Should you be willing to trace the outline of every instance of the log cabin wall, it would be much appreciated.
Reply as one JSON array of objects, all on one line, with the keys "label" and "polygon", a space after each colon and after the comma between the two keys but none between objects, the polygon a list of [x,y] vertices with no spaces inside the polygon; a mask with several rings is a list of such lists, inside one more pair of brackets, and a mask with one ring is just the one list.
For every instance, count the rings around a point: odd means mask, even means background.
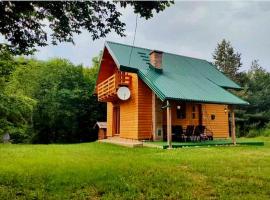
[{"label": "log cabin wall", "polygon": [[[157,121],[154,122],[152,116],[153,115],[152,98],[153,93],[150,88],[141,81],[136,74],[132,74],[132,82],[130,87],[131,93],[131,98],[127,101],[107,102],[107,136],[113,136],[113,106],[120,106],[120,137],[124,138],[144,140],[145,139],[153,139],[154,134],[158,125]],[[204,125],[213,132],[215,138],[229,138],[229,127],[228,112],[225,112],[226,105],[212,104],[201,104],[202,115],[201,120],[202,125]],[[200,123],[199,110],[200,104],[188,103],[185,104],[186,108],[186,117],[180,120],[177,116],[177,106],[182,104],[173,100],[171,103],[172,109],[172,125],[180,125],[185,128],[188,125],[199,125]],[[164,111],[162,116],[157,118],[160,121],[166,126],[167,120],[166,114]],[[161,101],[156,98],[155,101],[156,112],[161,106]],[[166,129],[163,128],[163,131],[166,135]]]},{"label": "log cabin wall", "polygon": [[138,81],[138,91],[137,89],[138,95],[138,139],[143,140],[143,139],[147,140],[148,139],[152,139],[152,91],[140,78]]},{"label": "log cabin wall", "polygon": [[97,85],[111,76],[115,73],[118,69],[113,59],[106,48],[104,50],[102,59],[100,65],[100,72],[97,78]]},{"label": "log cabin wall", "polygon": [[111,137],[113,136],[113,132],[112,128],[113,124],[113,103],[109,102],[107,102],[107,137]]},{"label": "log cabin wall", "polygon": [[228,138],[229,136],[229,122],[228,111],[226,112],[224,111],[229,109],[227,105],[212,104],[204,104],[202,105],[203,119],[203,125],[204,125],[214,133],[214,138]]},{"label": "log cabin wall", "polygon": [[163,138],[163,116],[162,101],[158,98],[154,92],[152,92],[152,132],[153,140],[155,141],[162,140]]},{"label": "log cabin wall", "polygon": [[115,121],[114,123],[113,107],[118,106],[120,107],[120,138],[137,139],[141,140],[144,139],[151,139],[152,137],[152,92],[149,87],[138,78],[137,74],[131,73],[132,81],[130,87],[131,95],[130,99],[126,101],[122,101],[108,102],[107,105],[107,136],[111,137],[114,136],[113,129]]},{"label": "log cabin wall", "polygon": [[[202,125],[206,126],[206,128],[213,132],[214,139],[215,138],[228,138],[229,136],[229,125],[228,112],[225,112],[225,110],[228,110],[227,105],[211,104],[201,104],[201,113],[202,113],[201,122]],[[175,102],[171,102],[172,110],[172,126],[177,125],[181,125],[184,129],[188,125],[195,125],[195,126],[200,124],[199,111],[199,106],[200,104],[186,103],[186,118],[182,119],[177,118],[177,105],[181,105],[181,103]],[[163,130],[166,136],[166,127],[167,121],[166,112],[163,111],[163,123],[164,125]]]},{"label": "log cabin wall", "polygon": [[133,73],[131,73],[132,79],[131,84],[129,88],[131,93],[131,96],[129,100],[125,101],[120,101],[118,102],[120,107],[120,137],[125,138],[134,139],[138,139],[138,88],[138,78],[137,74]]},{"label": "log cabin wall", "polygon": [[[179,104],[182,108],[183,104],[182,103],[174,102],[175,101],[171,102],[172,110],[172,125],[180,125],[184,128],[188,125],[199,125],[199,105],[197,104],[187,103],[185,104],[186,108],[186,116],[184,119],[178,118],[177,117],[177,107]],[[167,121],[166,112],[163,112],[163,124],[166,125],[167,123]],[[195,117],[193,116],[195,113]],[[195,107],[195,111],[194,109]]]}]

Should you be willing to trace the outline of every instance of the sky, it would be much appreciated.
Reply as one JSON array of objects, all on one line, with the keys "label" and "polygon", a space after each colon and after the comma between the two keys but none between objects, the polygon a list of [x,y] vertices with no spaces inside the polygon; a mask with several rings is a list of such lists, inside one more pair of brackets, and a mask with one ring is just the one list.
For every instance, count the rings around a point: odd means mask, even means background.
[{"label": "sky", "polygon": [[[205,59],[212,62],[212,54],[217,45],[223,38],[230,41],[237,52],[241,53],[243,66],[241,70],[248,70],[253,59],[258,59],[261,66],[270,71],[270,2],[174,2],[176,3],[164,11],[154,15],[154,17],[148,20],[138,17],[137,33],[135,39],[135,46],[139,46],[178,54],[188,56]],[[126,37],[121,37],[112,32],[105,38],[92,41],[90,34],[85,31],[81,34],[75,37],[75,45],[68,43],[63,43],[57,46],[50,45],[46,47],[42,47],[35,55],[36,58],[44,60],[50,58],[57,57],[66,58],[76,64],[82,64],[86,66],[91,66],[91,61],[92,57],[97,56],[102,49],[106,40],[128,44],[132,44],[135,28],[135,22],[136,16],[130,7],[125,9],[120,9],[122,14],[121,20],[126,23]]]}]

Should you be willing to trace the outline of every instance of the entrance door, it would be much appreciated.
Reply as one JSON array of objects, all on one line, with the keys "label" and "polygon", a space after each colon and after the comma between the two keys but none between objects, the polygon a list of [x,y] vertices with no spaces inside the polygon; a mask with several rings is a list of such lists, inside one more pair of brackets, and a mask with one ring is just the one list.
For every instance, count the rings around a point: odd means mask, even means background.
[{"label": "entrance door", "polygon": [[202,108],[201,104],[191,104],[191,114],[189,122],[189,125],[195,125],[193,126],[202,125]]},{"label": "entrance door", "polygon": [[120,106],[115,106],[113,109],[113,135],[119,135],[120,133]]}]

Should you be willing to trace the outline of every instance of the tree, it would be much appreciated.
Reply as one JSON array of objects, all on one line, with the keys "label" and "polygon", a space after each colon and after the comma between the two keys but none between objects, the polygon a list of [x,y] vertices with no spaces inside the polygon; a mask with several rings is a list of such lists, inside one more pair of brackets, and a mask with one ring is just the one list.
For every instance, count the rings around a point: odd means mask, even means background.
[{"label": "tree", "polygon": [[5,87],[10,78],[10,76],[14,70],[15,69],[14,66],[15,65],[13,57],[10,54],[7,50],[3,49],[1,50],[0,51],[0,93],[4,91],[4,87]]},{"label": "tree", "polygon": [[264,73],[267,71],[261,67],[258,60],[256,59],[252,61],[249,72],[251,74],[260,73]]},{"label": "tree", "polygon": [[242,65],[241,60],[241,54],[237,52],[235,54],[235,51],[230,42],[224,39],[219,43],[218,43],[217,47],[214,52],[213,55],[214,63],[218,68],[218,69],[233,80],[237,81],[237,75],[238,71]]},{"label": "tree", "polygon": [[30,137],[29,132],[28,132],[32,122],[32,112],[35,101],[25,96],[7,92],[6,89],[12,79],[12,75],[16,69],[18,63],[14,59],[9,53],[8,51],[1,51],[0,54],[0,141],[1,139],[1,135],[8,133],[10,134],[12,139],[16,142],[24,142],[29,141]]},{"label": "tree", "polygon": [[[100,56],[93,58],[92,68],[84,68],[80,65],[76,66],[67,60],[59,59],[54,59],[47,61],[39,61],[34,59],[16,58],[16,66],[10,77],[5,89],[5,99],[0,96],[0,134],[7,131],[13,134],[11,136],[15,143],[29,140],[36,143],[74,142],[95,140],[96,136],[93,127],[97,120],[106,120],[106,104],[98,102],[96,97],[93,94],[96,79],[98,70],[99,60]],[[1,120],[2,118],[7,120]]]},{"label": "tree", "polygon": [[80,34],[84,28],[86,30],[91,34],[93,40],[106,36],[109,32],[114,31],[120,36],[124,36],[125,24],[120,21],[121,14],[117,9],[117,4],[121,7],[125,7],[129,5],[134,8],[134,12],[147,19],[153,17],[153,11],[159,12],[162,11],[173,2],[165,1],[145,1],[141,2],[133,1],[66,1],[54,1],[50,2],[36,1],[22,2],[0,1],[0,33],[4,36],[7,41],[7,44],[0,44],[0,48],[8,48],[13,54],[31,54],[36,50],[36,46],[44,46],[48,45],[48,35],[46,29],[50,29],[52,33],[50,35],[51,43],[55,45],[60,42],[70,42],[74,43],[73,38],[74,34]]},{"label": "tree", "polygon": [[251,104],[247,107],[239,107],[236,113],[237,123],[242,131],[241,136],[245,136],[249,131],[249,129],[260,129],[264,127],[270,120],[270,92],[269,94],[270,88],[270,73],[266,71],[263,67],[260,66],[258,60],[254,60],[251,64],[250,69],[246,72],[242,72],[238,74],[239,80],[243,88],[244,89],[236,93]]}]

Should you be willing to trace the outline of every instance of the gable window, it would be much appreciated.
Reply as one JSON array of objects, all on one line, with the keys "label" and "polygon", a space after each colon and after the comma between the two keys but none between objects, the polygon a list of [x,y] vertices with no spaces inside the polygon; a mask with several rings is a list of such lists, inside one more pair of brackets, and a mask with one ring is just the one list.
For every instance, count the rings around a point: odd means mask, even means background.
[{"label": "gable window", "polygon": [[186,106],[183,102],[182,104],[177,105],[176,109],[177,119],[185,119],[186,117]]}]

